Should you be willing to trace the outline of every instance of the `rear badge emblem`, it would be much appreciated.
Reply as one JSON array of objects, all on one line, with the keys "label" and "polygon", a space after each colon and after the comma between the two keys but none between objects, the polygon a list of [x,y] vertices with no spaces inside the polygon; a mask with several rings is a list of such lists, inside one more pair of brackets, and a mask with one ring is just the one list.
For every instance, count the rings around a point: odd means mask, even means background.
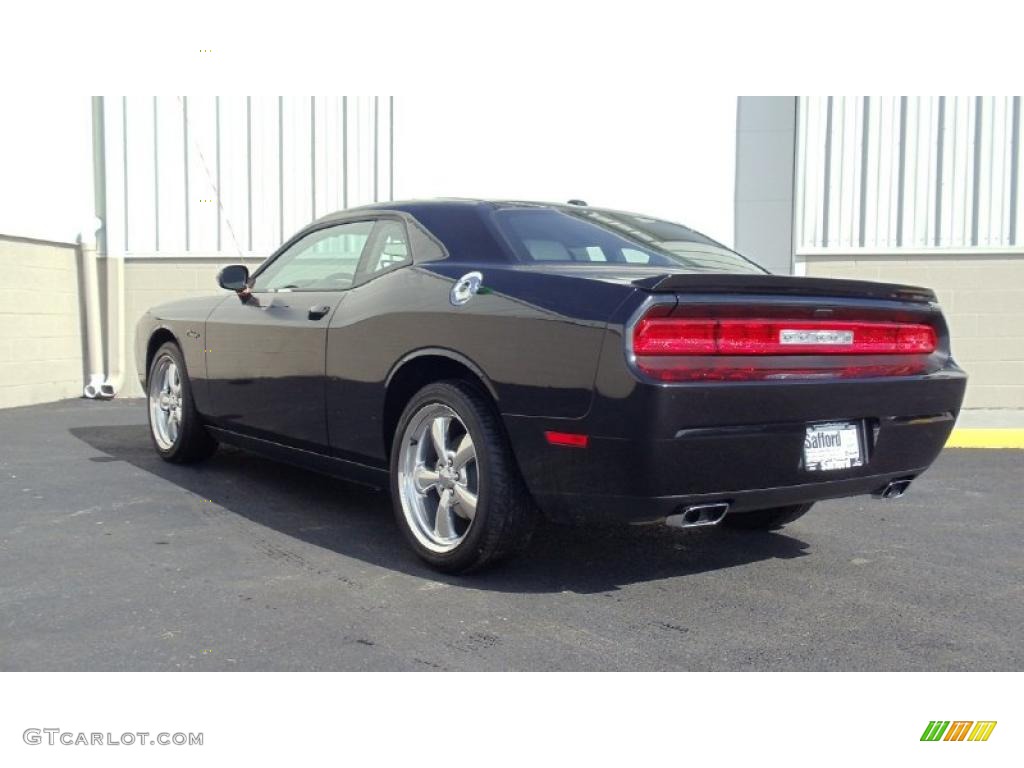
[{"label": "rear badge emblem", "polygon": [[854,340],[854,332],[850,330],[804,330],[782,329],[779,333],[779,344],[784,345],[852,345]]},{"label": "rear badge emblem", "polygon": [[463,275],[452,287],[450,293],[450,303],[455,306],[460,306],[465,304],[480,290],[483,279],[482,273],[475,271]]}]

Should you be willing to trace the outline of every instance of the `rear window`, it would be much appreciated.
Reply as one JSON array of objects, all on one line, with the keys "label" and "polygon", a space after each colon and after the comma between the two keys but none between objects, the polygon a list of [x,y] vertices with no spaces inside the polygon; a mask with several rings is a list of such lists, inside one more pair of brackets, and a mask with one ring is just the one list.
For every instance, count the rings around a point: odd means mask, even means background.
[{"label": "rear window", "polygon": [[681,268],[696,272],[729,273],[767,273],[761,267],[701,234],[680,225],[637,215],[588,209],[573,211],[545,208],[507,208],[494,212],[495,222],[519,260],[527,263],[568,262],[617,265],[643,265]]}]

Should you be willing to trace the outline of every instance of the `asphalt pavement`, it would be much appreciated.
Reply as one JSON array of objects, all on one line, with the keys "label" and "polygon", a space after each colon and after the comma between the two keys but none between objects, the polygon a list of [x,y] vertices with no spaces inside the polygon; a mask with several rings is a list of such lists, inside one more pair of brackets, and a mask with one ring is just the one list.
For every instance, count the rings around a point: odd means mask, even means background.
[{"label": "asphalt pavement", "polygon": [[143,401],[73,401],[0,411],[0,670],[1024,670],[1024,561],[1021,531],[1024,451],[948,449],[902,500],[882,502],[865,497],[823,503],[781,532],[678,531],[660,527],[541,527],[528,554],[484,573],[452,578],[431,572],[408,550],[394,522],[387,496],[225,447],[198,468],[167,465],[150,448]]}]

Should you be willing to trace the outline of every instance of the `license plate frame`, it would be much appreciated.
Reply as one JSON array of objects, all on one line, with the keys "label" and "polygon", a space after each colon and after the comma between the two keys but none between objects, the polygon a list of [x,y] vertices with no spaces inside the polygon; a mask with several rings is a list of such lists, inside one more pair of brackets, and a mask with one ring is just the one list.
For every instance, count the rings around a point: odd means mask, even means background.
[{"label": "license plate frame", "polygon": [[863,425],[861,421],[833,421],[829,422],[808,423],[805,428],[805,436],[802,460],[804,470],[810,472],[831,472],[853,469],[864,465],[866,457]]}]

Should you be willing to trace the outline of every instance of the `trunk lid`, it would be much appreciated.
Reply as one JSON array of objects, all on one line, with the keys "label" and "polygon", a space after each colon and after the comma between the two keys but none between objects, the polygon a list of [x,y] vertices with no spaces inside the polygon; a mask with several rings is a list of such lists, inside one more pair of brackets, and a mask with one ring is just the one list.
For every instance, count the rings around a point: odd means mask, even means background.
[{"label": "trunk lid", "polygon": [[603,263],[534,263],[527,265],[515,265],[512,270],[588,279],[616,285],[628,285],[653,293],[702,294],[706,293],[772,296],[857,298],[913,302],[925,304],[936,301],[935,292],[923,287],[860,280],[747,273],[703,273],[653,266]]},{"label": "trunk lid", "polygon": [[929,289],[913,286],[846,279],[746,274],[717,274],[663,273],[634,280],[634,285],[654,293],[705,293],[774,296],[815,296],[904,301],[928,304],[937,300],[934,292]]}]

